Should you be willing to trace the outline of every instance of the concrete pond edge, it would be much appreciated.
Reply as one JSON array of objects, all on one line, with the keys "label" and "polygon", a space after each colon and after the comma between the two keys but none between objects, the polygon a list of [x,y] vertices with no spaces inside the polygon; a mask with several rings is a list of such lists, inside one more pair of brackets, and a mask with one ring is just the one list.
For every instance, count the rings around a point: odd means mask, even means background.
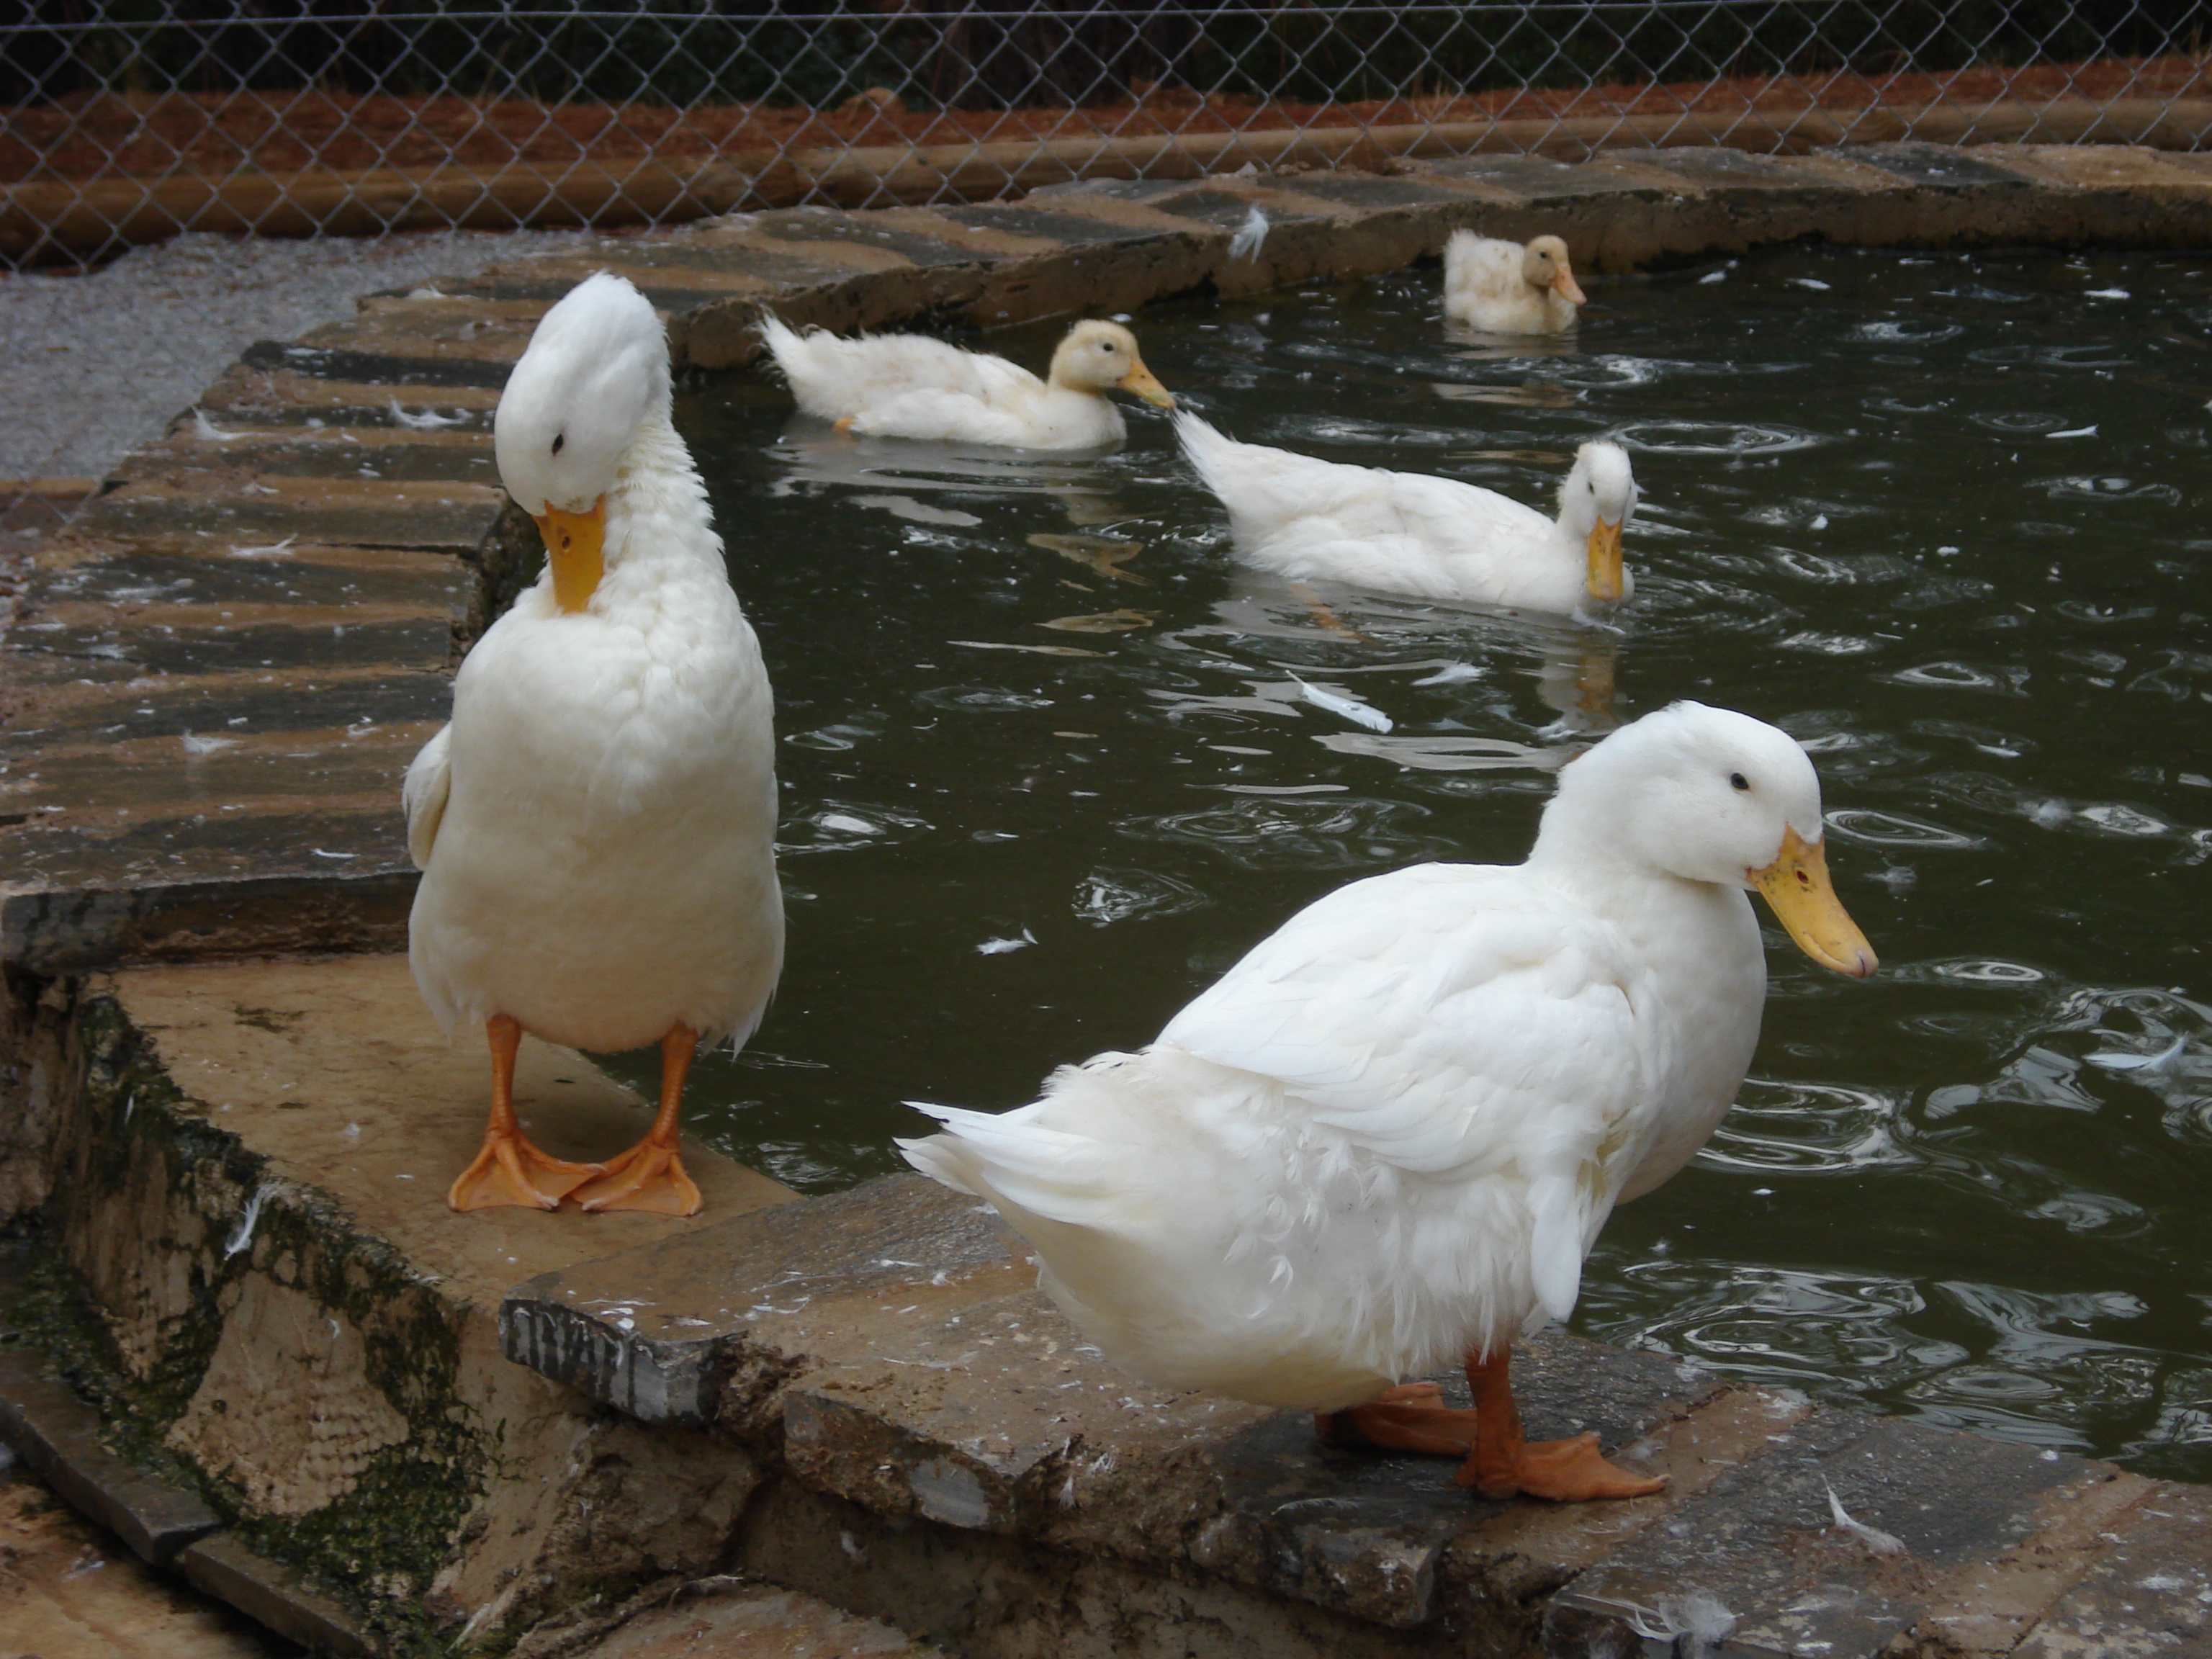
[{"label": "concrete pond edge", "polygon": [[[684,368],[720,373],[752,362],[757,308],[846,331],[906,322],[979,330],[1208,289],[1227,295],[1372,275],[1436,255],[1452,230],[1559,234],[1599,273],[1720,257],[1802,237],[1887,246],[2212,246],[2212,157],[2122,148],[1893,143],[1771,157],[1718,149],[1608,152],[1581,164],[1488,155],[1397,168],[1085,182],[981,206],[747,214],[382,295],[295,343],[257,345],[44,544],[0,663],[6,1122],[0,1125],[0,1215],[35,1243],[52,1316],[0,1316],[0,1431],[57,1489],[138,1550],[304,1644],[328,1652],[553,1651],[553,1624],[653,1585],[763,1580],[975,1655],[1624,1653],[1683,1618],[1685,1586],[1729,1607],[1734,1651],[1960,1655],[2152,1651],[2212,1633],[2212,1495],[2075,1459],[1822,1407],[1561,1336],[1535,1343],[1521,1370],[1534,1426],[1591,1427],[1674,1482],[1662,1498],[1571,1510],[1473,1501],[1423,1468],[1321,1449],[1294,1419],[1138,1389],[1086,1353],[988,1216],[913,1177],[803,1200],[732,1165],[706,1222],[576,1230],[571,1218],[422,1218],[397,1201],[477,1101],[409,1006],[399,950],[412,883],[395,804],[398,771],[443,717],[452,663],[534,569],[535,533],[498,490],[489,427],[499,386],[544,307],[592,269],[621,271],[661,308]],[[531,1101],[578,1131],[641,1109],[576,1056],[542,1052]],[[1830,1498],[1904,1549],[1880,1554],[1830,1516]],[[310,1087],[357,1138],[318,1143]],[[1256,255],[1229,251],[1256,207],[1270,225]],[[243,1423],[227,1404],[257,1393],[287,1403]]]}]

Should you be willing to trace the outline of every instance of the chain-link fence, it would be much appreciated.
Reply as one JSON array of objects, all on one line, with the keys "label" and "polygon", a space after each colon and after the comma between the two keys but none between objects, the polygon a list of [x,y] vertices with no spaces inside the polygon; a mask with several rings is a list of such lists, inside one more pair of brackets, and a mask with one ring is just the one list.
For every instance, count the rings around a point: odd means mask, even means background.
[{"label": "chain-link fence", "polygon": [[1795,150],[1852,137],[2064,141],[2092,137],[2197,148],[2207,126],[2206,0],[1534,0],[1517,4],[1158,3],[1158,0],[972,0],[965,5],[648,0],[629,6],[410,0],[47,0],[0,27],[0,265],[89,262],[186,228],[299,235],[449,225],[641,224],[757,206],[978,199],[1090,174],[1186,174],[1224,166],[1511,149],[1574,155],[1603,145],[1717,143]]}]

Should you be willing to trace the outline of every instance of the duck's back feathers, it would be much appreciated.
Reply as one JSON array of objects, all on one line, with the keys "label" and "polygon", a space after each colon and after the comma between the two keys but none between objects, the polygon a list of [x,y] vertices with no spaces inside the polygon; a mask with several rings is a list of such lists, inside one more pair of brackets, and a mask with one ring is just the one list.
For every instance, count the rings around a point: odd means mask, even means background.
[{"label": "duck's back feathers", "polygon": [[797,332],[771,315],[762,318],[763,339],[789,383],[799,407],[805,413],[827,420],[853,419],[897,399],[928,393],[990,403],[994,398],[1042,387],[1037,377],[1003,357],[969,351],[930,337],[908,334],[862,335],[847,339],[817,328]]},{"label": "duck's back feathers", "polygon": [[1580,601],[1584,573],[1581,548],[1562,539],[1557,522],[1535,509],[1479,486],[1429,475],[1336,463],[1230,439],[1195,415],[1179,411],[1175,426],[1185,452],[1202,480],[1227,507],[1239,556],[1297,580],[1323,580],[1455,602],[1514,605],[1570,613]]}]

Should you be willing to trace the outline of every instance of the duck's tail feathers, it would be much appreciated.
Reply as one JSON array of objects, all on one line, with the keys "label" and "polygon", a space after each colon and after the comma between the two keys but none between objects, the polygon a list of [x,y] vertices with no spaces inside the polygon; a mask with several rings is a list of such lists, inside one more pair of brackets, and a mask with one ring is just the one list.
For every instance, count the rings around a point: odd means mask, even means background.
[{"label": "duck's tail feathers", "polygon": [[1099,1166],[1100,1147],[1095,1140],[1037,1125],[1026,1109],[999,1114],[908,1101],[907,1105],[943,1124],[944,1131],[937,1135],[898,1139],[896,1143],[902,1156],[917,1170],[951,1188],[1044,1220],[1079,1226],[1093,1224],[1114,1207]]}]

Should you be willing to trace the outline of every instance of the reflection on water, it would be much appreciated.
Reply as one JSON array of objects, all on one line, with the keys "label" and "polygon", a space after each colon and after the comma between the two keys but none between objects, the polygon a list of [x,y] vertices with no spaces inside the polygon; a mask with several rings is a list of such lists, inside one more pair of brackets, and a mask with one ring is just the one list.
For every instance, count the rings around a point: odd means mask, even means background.
[{"label": "reflection on water", "polygon": [[[2212,641],[2201,507],[2212,370],[2212,263],[2179,258],[1952,258],[1792,249],[1710,271],[1605,283],[1575,340],[1510,345],[1442,331],[1431,270],[1238,303],[1176,302],[1139,319],[1148,361],[1230,433],[1340,460],[1432,471],[1546,501],[1579,442],[1613,434],[1638,449],[1637,604],[1608,630],[1290,583],[1233,566],[1218,507],[1185,473],[1163,420],[1133,408],[1127,450],[1085,459],[845,439],[790,416],[780,389],[751,375],[692,390],[678,417],[701,456],[779,691],[792,958],[756,1052],[701,1061],[694,1122],[728,1150],[812,1188],[889,1170],[905,1097],[1018,1104],[1056,1063],[1138,1042],[1293,908],[1346,879],[1425,858],[1518,859],[1559,764],[1620,720],[1683,695],[1729,703],[1782,723],[1817,754],[1832,811],[1837,884],[1885,963],[1863,986],[1823,974],[1771,933],[1774,988],[1753,1082],[1698,1164],[1613,1218],[1586,1274],[1579,1328],[1809,1392],[2212,1480],[2212,1299],[2201,1221],[2212,1176],[2212,994],[2203,902],[2212,851]],[[1018,356],[1048,349],[1060,323],[993,340]]]}]

